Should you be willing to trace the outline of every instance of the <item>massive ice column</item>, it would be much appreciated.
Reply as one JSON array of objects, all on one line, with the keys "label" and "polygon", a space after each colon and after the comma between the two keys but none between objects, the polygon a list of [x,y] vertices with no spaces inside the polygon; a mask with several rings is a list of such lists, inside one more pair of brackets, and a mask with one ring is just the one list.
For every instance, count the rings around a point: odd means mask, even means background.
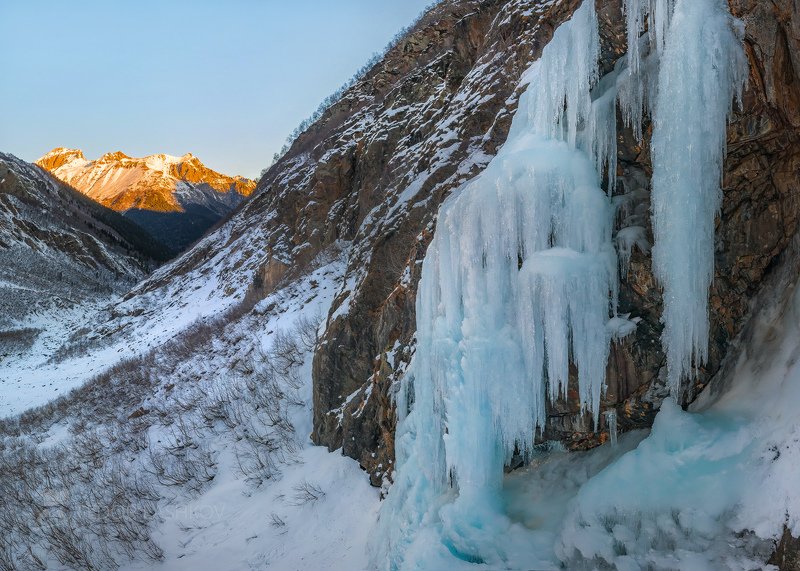
[{"label": "massive ice column", "polygon": [[670,22],[659,64],[657,97],[654,109],[652,147],[653,166],[652,189],[652,217],[654,234],[653,263],[655,276],[663,287],[664,305],[662,320],[665,326],[662,341],[667,357],[668,377],[676,398],[680,398],[680,381],[707,359],[709,330],[708,311],[708,294],[714,271],[714,242],[715,218],[720,208],[722,195],[720,188],[726,139],[726,124],[734,99],[740,98],[747,71],[740,30],[731,16],[725,0],[677,0]]}]

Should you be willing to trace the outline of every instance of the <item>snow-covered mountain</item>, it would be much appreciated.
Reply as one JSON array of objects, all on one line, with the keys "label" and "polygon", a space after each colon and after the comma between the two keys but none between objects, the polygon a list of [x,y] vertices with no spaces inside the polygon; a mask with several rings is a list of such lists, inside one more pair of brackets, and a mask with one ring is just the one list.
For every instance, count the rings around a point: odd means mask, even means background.
[{"label": "snow-covered mountain", "polygon": [[93,161],[87,160],[81,150],[60,147],[54,149],[35,162],[58,178],[96,201],[125,215],[135,221],[163,243],[168,245],[176,252],[182,250],[242,202],[255,188],[255,182],[238,176],[226,176],[210,169],[191,153],[178,157],[162,154],[155,154],[140,158],[130,157],[120,151],[108,153]]},{"label": "snow-covered mountain", "polygon": [[[252,198],[193,247],[106,306],[87,311],[53,351],[67,358],[14,364],[0,373],[29,384],[30,399],[5,407],[21,415],[0,423],[0,562],[10,568],[243,569],[426,570],[527,569],[761,569],[794,571],[800,547],[800,496],[797,492],[800,323],[798,319],[800,102],[796,95],[800,17],[790,0],[761,3],[748,0],[446,0],[434,6],[392,50],[307,130],[262,178]],[[751,76],[739,107],[735,95],[747,72]]]}]

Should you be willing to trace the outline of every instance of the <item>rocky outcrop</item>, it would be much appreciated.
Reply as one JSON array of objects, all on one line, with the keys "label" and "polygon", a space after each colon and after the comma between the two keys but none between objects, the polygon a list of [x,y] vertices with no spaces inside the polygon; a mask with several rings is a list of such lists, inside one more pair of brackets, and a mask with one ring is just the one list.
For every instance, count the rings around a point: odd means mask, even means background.
[{"label": "rocky outcrop", "polygon": [[195,156],[191,152],[181,156],[179,161],[169,163],[169,174],[173,177],[182,181],[195,184],[205,184],[220,193],[234,192],[245,197],[250,196],[257,186],[255,181],[239,176],[228,176],[217,172],[207,167]]},{"label": "rocky outcrop", "polygon": [[48,171],[52,172],[66,164],[76,161],[86,161],[85,157],[82,151],[78,149],[71,149],[59,147],[54,149],[36,161],[36,164]]},{"label": "rocky outcrop", "polygon": [[776,566],[779,571],[800,571],[800,539],[793,537],[787,527],[783,533],[774,553],[767,563]]},{"label": "rocky outcrop", "polygon": [[157,239],[177,253],[199,238],[203,233],[243,202],[255,189],[256,182],[238,176],[230,177],[209,169],[196,157],[190,153],[180,157],[158,154],[140,158],[133,158],[120,151],[106,153],[94,161],[87,161],[80,150],[59,147],[51,151],[37,161],[38,165],[50,171],[53,175],[98,202],[131,218]]}]

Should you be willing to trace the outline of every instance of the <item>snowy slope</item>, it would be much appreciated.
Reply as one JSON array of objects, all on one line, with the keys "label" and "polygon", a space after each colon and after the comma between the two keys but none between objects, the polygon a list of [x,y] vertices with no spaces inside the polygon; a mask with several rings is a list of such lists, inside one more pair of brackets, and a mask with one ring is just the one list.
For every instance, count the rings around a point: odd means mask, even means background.
[{"label": "snowy slope", "polygon": [[[0,492],[19,481],[3,468],[29,443],[36,443],[41,454],[85,455],[87,438],[99,438],[105,444],[86,477],[97,487],[124,461],[128,476],[113,476],[117,497],[132,500],[123,513],[134,519],[147,512],[146,523],[128,528],[137,530],[129,541],[104,535],[116,524],[90,513],[94,499],[84,499],[85,508],[65,517],[89,544],[78,543],[66,554],[61,539],[43,533],[34,541],[25,528],[3,527],[17,510],[31,509],[31,499],[0,505],[0,529],[4,532],[0,562],[17,567],[28,561],[27,546],[49,567],[123,564],[124,569],[268,568],[272,569],[367,568],[365,544],[377,513],[379,493],[353,461],[311,445],[311,357],[321,317],[327,312],[345,270],[343,251],[316,259],[304,275],[252,306],[201,320],[187,330],[157,345],[141,360],[118,366],[66,399],[23,416],[19,423],[3,424],[0,441]],[[57,479],[42,493],[49,497],[77,497],[86,492],[84,480]],[[57,466],[65,460],[52,459],[44,465]],[[146,369],[146,380],[137,376]]]},{"label": "snowy slope", "polygon": [[[244,240],[219,250],[208,265],[179,275],[164,284],[164,276],[170,274],[175,263],[161,267],[129,291],[77,307],[72,311],[61,310],[56,314],[47,313],[41,322],[31,319],[29,326],[43,331],[36,344],[23,354],[0,362],[0,416],[20,413],[31,406],[38,406],[79,386],[117,362],[138,356],[167,342],[199,320],[215,318],[241,303],[252,289],[253,276],[267,255],[259,247],[258,232],[254,231]],[[199,243],[194,250],[206,251],[230,234],[230,229],[224,227]],[[154,283],[164,285],[154,291],[147,291]]]},{"label": "snowy slope", "polygon": [[[162,508],[163,521],[154,532],[164,550],[163,564],[135,562],[123,569],[171,569],[224,568],[229,570],[264,568],[279,570],[314,569],[366,569],[366,539],[377,515],[378,490],[370,487],[367,476],[349,459],[313,446],[309,438],[311,427],[311,354],[307,349],[302,357],[303,363],[297,371],[299,401],[290,415],[295,435],[296,451],[275,476],[256,487],[242,475],[239,462],[225,432],[213,436],[207,447],[218,452],[217,476],[211,486],[197,497],[177,499]],[[254,314],[240,323],[237,328],[248,331],[246,339],[233,346],[223,346],[226,352],[242,353],[250,342],[268,355],[278,332],[288,331],[304,317],[316,320],[328,310],[344,270],[343,258],[338,257],[290,285],[261,301],[254,309]],[[230,360],[221,355],[197,355],[180,369],[187,372],[202,368],[206,372],[213,370],[217,361],[224,368]],[[210,390],[221,391],[226,377],[206,374],[201,382]],[[170,406],[168,401],[156,406]]]}]

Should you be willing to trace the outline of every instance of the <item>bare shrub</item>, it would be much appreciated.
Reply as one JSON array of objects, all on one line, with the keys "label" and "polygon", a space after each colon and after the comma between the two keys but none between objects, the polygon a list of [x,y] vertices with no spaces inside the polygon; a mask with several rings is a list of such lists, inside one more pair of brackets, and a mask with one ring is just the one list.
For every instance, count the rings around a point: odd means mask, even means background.
[{"label": "bare shrub", "polygon": [[286,527],[286,522],[277,514],[273,512],[270,515],[270,525],[274,528],[278,529],[282,529]]},{"label": "bare shrub", "polygon": [[0,331],[0,361],[7,353],[20,352],[25,351],[31,347],[42,330],[34,328],[21,328],[17,329]]},{"label": "bare shrub", "polygon": [[315,350],[318,340],[318,332],[322,319],[319,315],[309,316],[301,315],[296,322],[294,328],[297,339],[301,348],[308,352]]},{"label": "bare shrub", "polygon": [[[236,435],[235,454],[240,474],[250,483],[257,486],[279,475],[280,466],[294,460],[296,450],[295,431],[288,414],[289,407],[299,402],[297,395],[297,370],[303,359],[303,354],[298,346],[296,335],[281,335],[279,343],[266,353],[256,350],[242,360],[236,370],[237,378],[229,387],[226,393],[217,393],[212,400],[213,416],[220,416]],[[279,365],[275,366],[275,359],[279,360]]]},{"label": "bare shrub", "polygon": [[292,497],[293,505],[303,505],[321,500],[326,496],[325,492],[317,485],[313,484],[306,480],[303,480],[302,482],[294,486],[293,489],[294,493]]},{"label": "bare shrub", "polygon": [[172,426],[171,434],[165,443],[157,445],[150,442],[147,447],[147,455],[148,461],[145,466],[145,470],[154,476],[161,485],[168,486],[181,486],[195,493],[200,492],[204,486],[213,480],[216,474],[216,462],[212,453],[200,440],[196,428],[191,421],[187,421],[184,417],[179,416],[177,421]]},{"label": "bare shrub", "polygon": [[[209,436],[221,434],[232,444],[239,473],[254,486],[279,476],[282,465],[296,461],[297,439],[290,415],[291,407],[304,403],[298,395],[300,368],[317,343],[318,317],[302,317],[286,331],[275,333],[268,351],[261,350],[259,340],[248,337],[246,327],[229,328],[230,319],[248,319],[246,310],[238,306],[222,317],[196,324],[163,347],[118,363],[70,394],[11,419],[0,421],[0,569],[45,569],[45,562],[83,569],[113,569],[124,558],[159,560],[164,556],[150,534],[162,498],[188,493],[200,493],[217,475],[216,455],[208,447]],[[236,365],[219,373],[220,382],[211,388],[199,376],[182,362],[212,348],[220,337],[236,346]],[[70,436],[63,444],[50,448],[37,448],[53,425],[68,419]],[[307,482],[297,487],[292,500],[299,505],[324,498],[323,490]]]},{"label": "bare shrub", "polygon": [[[45,569],[44,561],[49,557],[64,566],[81,569],[116,569],[116,557],[142,555],[156,561],[162,557],[161,549],[150,539],[149,528],[156,512],[158,497],[149,481],[130,476],[118,461],[101,454],[99,461],[96,449],[81,450],[82,444],[94,444],[101,436],[95,431],[87,431],[85,440],[43,451],[20,439],[5,448],[0,455],[0,490],[3,500],[0,505],[0,569]],[[93,459],[91,464],[83,463],[84,458]]]},{"label": "bare shrub", "polygon": [[302,347],[297,336],[285,331],[276,331],[273,336],[271,349],[268,354],[269,360],[278,375],[285,377],[290,376],[293,370],[302,365],[304,355]]}]

